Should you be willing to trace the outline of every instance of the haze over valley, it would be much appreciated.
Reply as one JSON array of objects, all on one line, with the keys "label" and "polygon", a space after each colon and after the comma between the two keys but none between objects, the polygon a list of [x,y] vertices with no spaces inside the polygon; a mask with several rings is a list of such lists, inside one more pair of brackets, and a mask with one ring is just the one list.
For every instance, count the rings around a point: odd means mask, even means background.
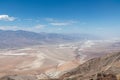
[{"label": "haze over valley", "polygon": [[[74,36],[65,37],[65,39],[62,34],[62,39],[60,34],[56,34],[57,36],[52,37],[48,37],[48,35],[51,36],[51,34],[47,34],[47,39],[46,41],[46,36],[42,38],[35,39],[36,42],[40,42],[40,45],[39,43],[35,44],[34,39],[32,36],[33,34],[32,32],[22,31],[8,31],[9,33],[9,36],[7,37],[11,36],[10,32],[11,33],[12,33],[13,38],[12,36],[13,41],[15,38],[15,41],[19,42],[17,45],[17,46],[13,44],[17,42],[11,42],[10,38],[7,44],[6,42],[6,44],[7,46],[3,48],[3,46],[0,50],[0,76],[3,77],[7,75],[18,75],[27,76],[25,75],[31,76],[38,79],[50,79],[50,78],[54,79],[58,78],[64,74],[68,72],[87,61],[93,58],[94,58],[106,55],[107,54],[119,52],[120,46],[119,44],[120,42],[119,40],[102,40],[95,37],[86,35],[87,36],[82,37],[70,38]],[[18,35],[16,34],[20,33],[21,36],[19,37],[13,36],[13,35]],[[38,35],[38,33],[34,33],[34,37]],[[27,41],[29,43],[29,41],[32,43],[26,45]],[[13,43],[12,47],[10,46],[8,46],[10,42],[12,45]],[[29,40],[27,39],[31,36],[31,40]],[[25,35],[22,35],[21,33],[26,33]],[[44,36],[45,32],[44,34],[39,34],[43,36]],[[23,46],[22,46],[18,44],[23,44]],[[28,34],[30,35],[26,37],[27,34]],[[52,43],[53,41],[55,41],[57,42]],[[32,39],[33,41],[33,42],[31,41]],[[51,41],[52,41],[51,44],[50,41]],[[59,41],[58,43],[57,40]]]},{"label": "haze over valley", "polygon": [[120,0],[0,0],[0,80],[120,80]]}]

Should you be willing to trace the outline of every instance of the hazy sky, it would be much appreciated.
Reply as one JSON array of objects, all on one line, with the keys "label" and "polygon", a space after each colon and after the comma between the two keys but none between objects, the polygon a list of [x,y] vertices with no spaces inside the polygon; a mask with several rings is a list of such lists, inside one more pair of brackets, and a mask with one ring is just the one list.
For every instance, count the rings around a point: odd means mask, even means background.
[{"label": "hazy sky", "polygon": [[0,29],[7,30],[25,30],[37,32],[44,32],[63,33],[86,33],[98,35],[113,36],[119,36],[120,34],[120,0],[0,0]]}]

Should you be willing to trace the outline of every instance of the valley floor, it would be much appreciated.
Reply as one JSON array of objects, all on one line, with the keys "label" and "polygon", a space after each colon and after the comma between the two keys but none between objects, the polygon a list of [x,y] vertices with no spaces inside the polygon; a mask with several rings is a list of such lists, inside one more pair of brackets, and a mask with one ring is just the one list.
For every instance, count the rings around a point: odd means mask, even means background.
[{"label": "valley floor", "polygon": [[38,78],[36,79],[42,79],[55,78],[59,78],[59,77],[67,72],[68,72],[77,67],[81,64],[82,64],[88,60],[93,58],[102,56],[108,53],[119,52],[120,46],[115,44],[119,43],[116,41],[93,41],[87,40],[89,41],[84,41],[80,42],[63,44],[51,45],[40,45],[36,46],[28,47],[17,49],[1,49],[0,52],[0,76],[2,77],[8,75],[21,75],[34,76]]}]

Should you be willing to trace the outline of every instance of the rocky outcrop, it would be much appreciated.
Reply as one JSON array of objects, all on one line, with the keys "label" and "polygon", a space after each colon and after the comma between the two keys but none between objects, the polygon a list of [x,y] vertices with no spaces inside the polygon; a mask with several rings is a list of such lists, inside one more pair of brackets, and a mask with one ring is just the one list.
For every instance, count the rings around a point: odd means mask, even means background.
[{"label": "rocky outcrop", "polygon": [[117,79],[116,75],[112,74],[107,74],[101,73],[97,73],[95,77],[94,77],[89,80],[117,80]]}]

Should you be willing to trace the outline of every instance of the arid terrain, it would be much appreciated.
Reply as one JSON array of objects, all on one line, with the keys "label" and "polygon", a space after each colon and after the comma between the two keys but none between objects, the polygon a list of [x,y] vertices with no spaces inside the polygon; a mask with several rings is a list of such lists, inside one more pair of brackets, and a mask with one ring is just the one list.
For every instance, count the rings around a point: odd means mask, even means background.
[{"label": "arid terrain", "polygon": [[[120,47],[119,45],[119,41],[115,40],[111,41],[107,40],[85,40],[87,41],[82,41],[74,43],[59,44],[53,45],[47,45],[33,46],[16,49],[1,49],[0,52],[0,77],[11,75],[31,76],[36,78],[37,79],[54,79],[58,78],[68,72],[76,68],[80,65],[93,58],[94,58],[106,55],[107,54],[119,52]],[[17,80],[16,78],[15,80]],[[25,80],[27,80],[26,78]]]},{"label": "arid terrain", "polygon": [[76,68],[70,71],[63,75],[62,75],[60,80],[120,80],[120,52],[118,52],[116,53],[108,54],[102,57],[95,58],[91,59],[80,65]]}]

